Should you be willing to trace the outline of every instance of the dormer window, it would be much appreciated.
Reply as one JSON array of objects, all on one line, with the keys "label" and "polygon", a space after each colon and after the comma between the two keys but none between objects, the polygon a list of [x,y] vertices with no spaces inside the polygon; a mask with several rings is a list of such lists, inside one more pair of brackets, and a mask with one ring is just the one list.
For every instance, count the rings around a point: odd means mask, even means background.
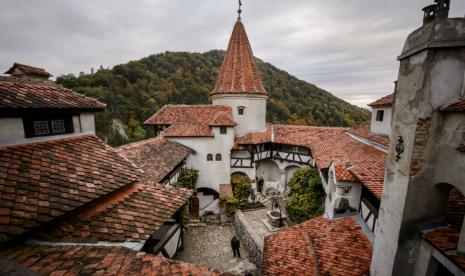
[{"label": "dormer window", "polygon": [[243,116],[241,115],[245,115],[245,107],[241,106],[239,107],[238,108],[238,115]]},{"label": "dormer window", "polygon": [[382,122],[384,118],[384,110],[378,110],[376,114],[376,121],[378,121]]},{"label": "dormer window", "polygon": [[26,138],[30,138],[44,136],[48,136],[66,134],[73,133],[74,129],[72,120],[72,116],[60,115],[55,116],[51,115],[49,116],[45,116],[31,117],[23,118],[24,129]]}]

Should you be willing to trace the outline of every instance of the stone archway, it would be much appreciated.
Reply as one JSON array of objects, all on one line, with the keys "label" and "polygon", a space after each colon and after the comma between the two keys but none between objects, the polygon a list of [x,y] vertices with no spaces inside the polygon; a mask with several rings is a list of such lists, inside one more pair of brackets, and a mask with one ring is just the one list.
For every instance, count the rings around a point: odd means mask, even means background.
[{"label": "stone archway", "polygon": [[280,182],[280,170],[278,165],[273,161],[268,159],[269,160],[264,160],[259,162],[257,168],[257,177],[262,177],[265,181],[266,182]]},{"label": "stone archway", "polygon": [[300,169],[300,167],[296,165],[290,165],[285,168],[285,191],[288,191],[289,189],[288,185],[290,180],[294,174],[296,170]]}]

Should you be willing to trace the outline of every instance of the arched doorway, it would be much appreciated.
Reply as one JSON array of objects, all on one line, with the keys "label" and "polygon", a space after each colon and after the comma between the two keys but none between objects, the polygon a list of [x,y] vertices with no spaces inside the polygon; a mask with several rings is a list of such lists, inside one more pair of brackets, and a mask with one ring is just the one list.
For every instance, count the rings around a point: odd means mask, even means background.
[{"label": "arched doorway", "polygon": [[290,165],[285,168],[285,191],[288,191],[289,189],[288,185],[290,181],[290,180],[296,171],[296,170],[300,169],[300,167],[296,165]]},{"label": "arched doorway", "polygon": [[279,182],[280,180],[280,172],[279,167],[274,161],[270,160],[264,160],[259,162],[257,169],[257,177],[262,177],[265,181],[266,182]]}]

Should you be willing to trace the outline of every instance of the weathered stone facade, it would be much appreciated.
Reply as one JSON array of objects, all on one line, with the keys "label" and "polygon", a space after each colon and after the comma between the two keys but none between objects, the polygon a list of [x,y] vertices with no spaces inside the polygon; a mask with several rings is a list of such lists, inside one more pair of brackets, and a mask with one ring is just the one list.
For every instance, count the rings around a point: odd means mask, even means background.
[{"label": "weathered stone facade", "polygon": [[257,267],[261,267],[262,258],[263,250],[263,241],[260,237],[256,236],[257,237],[252,237],[254,232],[251,227],[246,220],[243,213],[239,209],[236,213],[233,220],[234,229],[241,242],[241,246],[246,250],[249,256],[250,261],[254,263]]},{"label": "weathered stone facade", "polygon": [[[433,20],[427,21],[424,26],[413,32],[407,40],[402,54],[399,58],[400,67],[396,91],[392,127],[391,144],[398,146],[391,147],[388,159],[381,204],[371,269],[372,275],[425,275],[433,259],[454,272],[458,268],[443,260],[432,250],[428,249],[418,231],[427,224],[438,223],[445,217],[450,189],[454,186],[465,195],[465,154],[456,150],[463,139],[456,134],[457,126],[465,120],[465,114],[461,112],[445,113],[441,109],[455,100],[462,98],[465,85],[465,18],[449,19],[443,16],[438,16]],[[462,227],[462,238],[465,233]]]}]

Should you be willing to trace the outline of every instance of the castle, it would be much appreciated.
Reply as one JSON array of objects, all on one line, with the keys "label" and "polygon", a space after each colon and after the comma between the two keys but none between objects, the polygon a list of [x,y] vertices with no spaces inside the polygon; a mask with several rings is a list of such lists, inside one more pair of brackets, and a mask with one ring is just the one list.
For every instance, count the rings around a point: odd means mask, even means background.
[{"label": "castle", "polygon": [[232,174],[247,175],[250,179],[265,178],[265,187],[286,195],[288,182],[297,168],[313,167],[318,170],[326,196],[323,215],[264,237],[261,262],[261,275],[465,275],[465,18],[448,18],[450,0],[436,0],[434,4],[424,8],[423,26],[409,35],[399,59],[400,69],[394,93],[372,103],[372,120],[354,129],[347,128],[276,125],[265,122],[267,94],[256,67],[242,19],[236,21],[216,86],[211,93],[212,105],[166,105],[144,123],[155,128],[157,137],[113,149],[95,136],[94,114],[103,110],[105,105],[54,83],[44,69],[18,64],[6,72],[9,76],[0,77],[0,270],[5,273],[38,271],[43,274],[171,274],[215,275],[219,273],[208,268],[166,259],[174,257],[183,245],[182,217],[193,190],[170,188],[185,167],[200,170],[195,192],[200,200],[201,212],[219,212],[218,201],[222,185],[229,184]]}]

